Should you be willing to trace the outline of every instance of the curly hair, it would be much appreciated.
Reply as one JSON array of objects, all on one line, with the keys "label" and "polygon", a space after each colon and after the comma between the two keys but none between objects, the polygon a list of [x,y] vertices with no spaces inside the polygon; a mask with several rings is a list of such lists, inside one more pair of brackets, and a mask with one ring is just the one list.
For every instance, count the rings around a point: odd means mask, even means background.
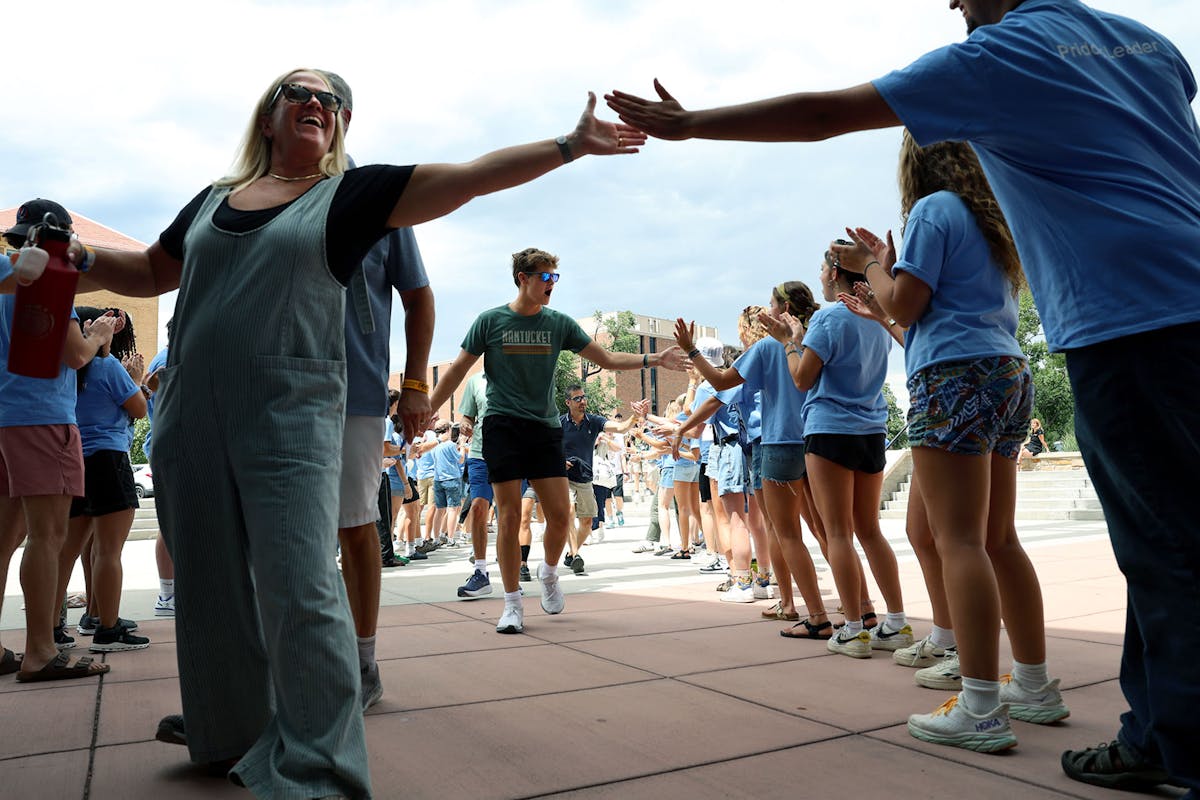
[{"label": "curly hair", "polygon": [[898,168],[898,177],[901,199],[902,234],[906,227],[911,210],[919,199],[942,190],[954,193],[962,199],[972,214],[988,246],[993,259],[1009,281],[1015,296],[1024,284],[1024,274],[1011,232],[973,149],[966,142],[943,142],[920,148],[906,128],[903,135]]},{"label": "curly hair", "polygon": [[772,293],[784,310],[797,318],[806,326],[815,311],[822,307],[816,301],[810,288],[804,283],[800,281],[787,281],[773,288]]},{"label": "curly hair", "polygon": [[739,337],[745,348],[764,338],[769,334],[758,318],[759,314],[769,311],[764,306],[752,305],[744,308],[738,317],[737,326]]}]

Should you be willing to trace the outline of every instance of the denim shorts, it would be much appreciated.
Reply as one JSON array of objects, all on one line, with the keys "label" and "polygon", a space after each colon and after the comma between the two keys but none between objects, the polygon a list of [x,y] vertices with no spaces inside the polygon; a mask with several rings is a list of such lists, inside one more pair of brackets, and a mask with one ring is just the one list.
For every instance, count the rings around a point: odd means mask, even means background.
[{"label": "denim shorts", "polygon": [[462,482],[458,478],[449,480],[436,480],[434,484],[434,503],[437,508],[443,508],[460,505],[462,498]]},{"label": "denim shorts", "polygon": [[782,482],[789,482],[806,478],[805,455],[805,448],[803,443],[792,443],[788,444],[762,444],[761,478],[765,481]]},{"label": "denim shorts", "polygon": [[751,444],[750,473],[752,490],[757,491],[762,489],[762,448],[761,439],[755,439]]},{"label": "denim shorts", "polygon": [[742,448],[736,443],[721,446],[717,475],[718,494],[722,496],[730,494],[746,493],[750,491],[750,482],[749,467]]},{"label": "denim shorts", "polygon": [[490,481],[486,463],[481,458],[469,458],[465,461],[469,483],[469,495],[472,500],[479,498],[485,499],[489,504],[493,502],[494,494]]},{"label": "denim shorts", "polygon": [[674,470],[674,482],[696,483],[699,481],[700,469],[698,462],[681,460],[676,463]]},{"label": "denim shorts", "polygon": [[910,445],[969,455],[995,454],[1015,460],[1029,427],[1033,404],[1033,387],[1027,363],[1021,358],[1009,355],[934,364],[919,371],[907,380],[910,397],[909,434]]},{"label": "denim shorts", "polygon": [[663,466],[660,468],[659,485],[661,489],[674,489],[674,477],[675,465],[670,466]]}]

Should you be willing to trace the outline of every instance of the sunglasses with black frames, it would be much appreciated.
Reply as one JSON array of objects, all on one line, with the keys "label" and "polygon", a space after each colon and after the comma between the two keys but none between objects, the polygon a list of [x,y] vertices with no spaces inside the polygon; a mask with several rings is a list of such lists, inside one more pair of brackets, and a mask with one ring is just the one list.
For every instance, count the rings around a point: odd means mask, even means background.
[{"label": "sunglasses with black frames", "polygon": [[542,282],[546,282],[557,283],[561,276],[557,273],[554,273],[542,271],[522,271],[528,275],[537,275],[541,277]]},{"label": "sunglasses with black frames", "polygon": [[568,398],[569,401],[574,402],[578,402],[586,400],[586,395],[579,395],[577,396]]},{"label": "sunglasses with black frames", "polygon": [[345,102],[340,96],[328,91],[314,91],[302,85],[294,83],[285,83],[280,85],[270,103],[270,107],[274,107],[280,96],[291,104],[306,104],[314,95],[324,110],[334,112],[340,111]]}]

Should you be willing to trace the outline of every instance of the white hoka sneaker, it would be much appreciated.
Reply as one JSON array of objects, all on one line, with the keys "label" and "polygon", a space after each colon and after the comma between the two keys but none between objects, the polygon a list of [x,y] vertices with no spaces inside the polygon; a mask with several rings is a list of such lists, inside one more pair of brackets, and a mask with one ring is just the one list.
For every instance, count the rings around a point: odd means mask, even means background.
[{"label": "white hoka sneaker", "polygon": [[895,650],[893,654],[893,659],[896,664],[908,667],[921,668],[931,666],[940,662],[948,651],[956,648],[942,648],[934,644],[931,635],[907,647]]},{"label": "white hoka sneaker", "polygon": [[894,651],[913,645],[914,638],[911,626],[906,623],[899,631],[891,631],[886,621],[870,629],[870,645],[872,649]]},{"label": "white hoka sneaker", "polygon": [[843,628],[827,641],[827,648],[829,652],[841,654],[856,658],[870,658],[872,654],[871,635],[866,629],[854,634],[850,634]]},{"label": "white hoka sneaker", "polygon": [[958,652],[949,650],[939,663],[933,666],[918,670],[914,675],[914,681],[922,687],[940,690],[958,691],[961,687],[961,674],[959,670],[959,661]]},{"label": "white hoka sneaker", "polygon": [[1016,746],[1017,741],[1010,727],[1008,706],[1004,702],[986,714],[978,715],[966,708],[959,695],[954,695],[931,714],[916,714],[910,716],[907,725],[909,733],[916,738],[930,743],[948,745],[985,753],[995,752]]},{"label": "white hoka sneaker", "polygon": [[727,589],[720,599],[721,602],[740,603],[751,603],[755,602],[754,593],[752,583],[749,579],[738,579]]},{"label": "white hoka sneaker", "polygon": [[1002,703],[1009,705],[1009,714],[1014,719],[1037,724],[1047,724],[1067,718],[1071,713],[1063,701],[1059,688],[1060,680],[1055,678],[1033,692],[1020,685],[1011,675],[1001,676],[1000,698]]},{"label": "white hoka sneaker", "polygon": [[512,605],[506,603],[502,614],[498,622],[496,629],[498,633],[511,634],[523,633],[523,608],[520,604]]},{"label": "white hoka sneaker", "polygon": [[541,605],[546,614],[555,615],[561,613],[565,606],[565,598],[559,582],[557,574],[551,577],[547,573],[547,566],[544,561],[538,568],[538,578],[542,585],[542,594]]}]

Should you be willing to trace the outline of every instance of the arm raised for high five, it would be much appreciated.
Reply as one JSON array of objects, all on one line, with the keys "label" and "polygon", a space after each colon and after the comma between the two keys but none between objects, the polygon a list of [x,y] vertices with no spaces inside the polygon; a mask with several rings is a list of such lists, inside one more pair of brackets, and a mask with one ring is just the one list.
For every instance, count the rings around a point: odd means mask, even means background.
[{"label": "arm raised for high five", "polygon": [[697,111],[686,110],[655,78],[654,88],[660,99],[654,102],[619,90],[605,95],[606,102],[622,121],[656,138],[678,140],[693,138],[768,142],[787,141],[817,141],[855,131],[892,127],[902,123],[870,82],[836,91],[798,93],[742,104]]}]

